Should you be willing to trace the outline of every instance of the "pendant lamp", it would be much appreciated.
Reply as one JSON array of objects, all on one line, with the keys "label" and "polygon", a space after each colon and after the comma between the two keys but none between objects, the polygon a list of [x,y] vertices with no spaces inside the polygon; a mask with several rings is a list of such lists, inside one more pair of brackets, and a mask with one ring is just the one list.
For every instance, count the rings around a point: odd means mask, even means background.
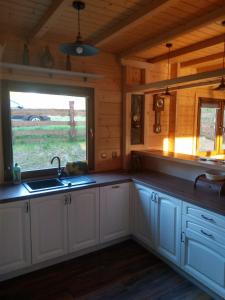
[{"label": "pendant lamp", "polygon": [[89,56],[96,55],[99,51],[99,49],[89,44],[87,44],[82,40],[80,26],[80,11],[85,9],[85,3],[81,1],[74,1],[73,4],[73,8],[77,10],[78,20],[78,32],[77,37],[75,42],[69,43],[65,43],[61,44],[59,48],[61,52],[67,55],[76,56]]},{"label": "pendant lamp", "polygon": [[[221,78],[221,81],[218,87],[217,87],[213,90],[220,90],[224,91],[225,89],[225,77],[224,79],[225,73],[225,33],[224,35],[224,45],[223,49],[224,47],[223,52],[223,60],[222,64],[223,74]],[[222,25],[225,26],[225,21],[224,22],[223,20]]]},{"label": "pendant lamp", "polygon": [[[172,47],[172,43],[167,43],[166,46],[168,48],[168,52],[167,67],[167,78],[169,81],[170,77],[169,79],[170,75],[170,52]],[[169,92],[169,88],[167,85],[165,92],[164,91],[163,96],[167,97],[171,96],[171,93]]]}]

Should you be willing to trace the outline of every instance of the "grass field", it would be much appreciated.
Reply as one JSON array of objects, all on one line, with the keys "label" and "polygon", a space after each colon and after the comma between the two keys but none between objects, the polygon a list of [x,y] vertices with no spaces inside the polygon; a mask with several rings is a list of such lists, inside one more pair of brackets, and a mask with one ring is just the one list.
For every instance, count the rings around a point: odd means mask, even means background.
[{"label": "grass field", "polygon": [[[71,126],[65,125],[50,125],[46,126],[13,127],[13,157],[14,163],[18,163],[21,167],[22,171],[40,169],[50,168],[51,166],[50,162],[52,157],[56,155],[60,157],[62,162],[62,166],[65,165],[67,161],[86,160],[86,137],[84,134],[85,130],[85,126],[76,126],[76,137],[71,137],[68,133]],[[16,136],[17,132],[23,133],[21,132],[31,131],[35,133],[34,134]],[[55,135],[50,135],[44,132],[48,130],[55,131],[56,133]],[[57,136],[57,130],[58,131],[65,131],[65,135]],[[35,134],[37,130],[43,131],[43,134]]]}]

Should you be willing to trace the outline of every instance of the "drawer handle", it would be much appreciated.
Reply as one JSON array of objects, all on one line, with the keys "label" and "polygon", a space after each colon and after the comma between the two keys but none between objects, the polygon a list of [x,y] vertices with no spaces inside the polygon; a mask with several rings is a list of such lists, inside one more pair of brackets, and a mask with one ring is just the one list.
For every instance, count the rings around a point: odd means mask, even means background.
[{"label": "drawer handle", "polygon": [[201,233],[208,237],[212,239],[214,238],[212,234],[209,234],[204,231],[201,229]]},{"label": "drawer handle", "polygon": [[201,217],[206,220],[211,222],[215,222],[213,218],[206,217],[206,216],[202,214]]},{"label": "drawer handle", "polygon": [[112,186],[112,188],[116,189],[120,187],[119,185],[115,185],[117,186]]}]

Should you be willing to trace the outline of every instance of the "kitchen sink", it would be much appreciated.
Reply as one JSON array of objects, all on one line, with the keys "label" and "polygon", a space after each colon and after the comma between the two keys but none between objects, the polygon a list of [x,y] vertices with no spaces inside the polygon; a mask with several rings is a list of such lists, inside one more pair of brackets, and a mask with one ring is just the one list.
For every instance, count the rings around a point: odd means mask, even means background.
[{"label": "kitchen sink", "polygon": [[74,176],[72,177],[66,177],[61,179],[61,181],[64,185],[69,186],[73,186],[85,184],[95,183],[95,179],[94,181],[91,177],[87,176]]},{"label": "kitchen sink", "polygon": [[31,192],[46,190],[53,189],[57,188],[64,187],[64,185],[59,179],[55,178],[51,179],[37,180],[24,183],[24,185],[30,193]]},{"label": "kitchen sink", "polygon": [[39,191],[50,190],[64,187],[68,187],[87,184],[94,183],[95,183],[95,180],[88,176],[75,176],[71,177],[65,177],[60,179],[56,178],[40,180],[31,181],[23,183],[26,188],[29,192],[34,192]]}]

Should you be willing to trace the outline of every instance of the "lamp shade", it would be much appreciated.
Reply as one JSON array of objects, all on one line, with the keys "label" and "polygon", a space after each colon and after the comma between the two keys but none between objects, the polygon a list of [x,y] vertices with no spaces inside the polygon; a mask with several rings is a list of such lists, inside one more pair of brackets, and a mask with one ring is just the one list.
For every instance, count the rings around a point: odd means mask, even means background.
[{"label": "lamp shade", "polygon": [[74,56],[89,56],[96,55],[99,51],[99,49],[89,44],[83,42],[81,35],[80,28],[80,10],[84,10],[85,8],[85,3],[81,1],[74,1],[73,3],[73,7],[78,13],[78,32],[76,41],[71,43],[64,43],[59,46],[59,50],[63,53],[67,55]]},{"label": "lamp shade", "polygon": [[67,55],[76,56],[88,56],[97,55],[95,54],[99,53],[99,49],[89,44],[86,44],[79,41],[76,41],[72,43],[65,43],[61,44],[59,48],[61,52]]}]

